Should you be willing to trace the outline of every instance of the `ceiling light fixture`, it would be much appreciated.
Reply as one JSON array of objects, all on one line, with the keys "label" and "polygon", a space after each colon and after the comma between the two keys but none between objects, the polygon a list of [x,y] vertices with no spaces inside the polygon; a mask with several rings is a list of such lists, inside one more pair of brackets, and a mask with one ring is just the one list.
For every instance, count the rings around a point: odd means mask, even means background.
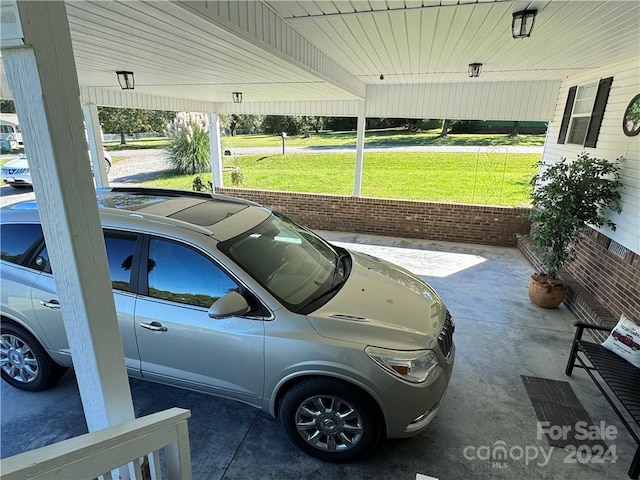
[{"label": "ceiling light fixture", "polygon": [[232,92],[233,103],[242,103],[243,96],[242,92]]},{"label": "ceiling light fixture", "polygon": [[379,78],[381,81],[384,80],[384,75],[382,74],[381,73]]},{"label": "ceiling light fixture", "polygon": [[524,10],[513,13],[512,26],[512,35],[513,39],[530,37],[533,28],[537,10]]},{"label": "ceiling light fixture", "polygon": [[479,77],[482,70],[483,63],[470,63],[469,66],[468,71],[469,77],[474,78],[475,78]]},{"label": "ceiling light fixture", "polygon": [[120,87],[124,90],[133,90],[135,86],[134,74],[130,71],[116,71],[117,77]]}]

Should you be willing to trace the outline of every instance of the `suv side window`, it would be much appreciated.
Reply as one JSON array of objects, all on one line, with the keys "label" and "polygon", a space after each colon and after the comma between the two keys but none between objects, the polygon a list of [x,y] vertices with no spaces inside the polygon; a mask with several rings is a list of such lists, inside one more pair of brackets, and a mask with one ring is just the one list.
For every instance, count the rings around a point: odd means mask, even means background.
[{"label": "suv side window", "polygon": [[196,306],[208,308],[220,298],[231,291],[239,291],[239,286],[217,265],[209,258],[192,248],[175,242],[152,238],[149,241],[148,280],[148,293],[150,297]]},{"label": "suv side window", "polygon": [[[138,237],[136,234],[104,231],[104,235],[106,252],[113,290],[132,291],[131,284],[131,270]],[[46,245],[37,256],[30,261],[29,267],[35,269],[47,272],[52,273]]]},{"label": "suv side window", "polygon": [[109,232],[104,233],[107,258],[113,290],[132,291],[131,284],[131,277],[132,267],[138,236],[134,234]]},{"label": "suv side window", "polygon": [[40,224],[10,224],[3,224],[0,230],[0,258],[6,261],[22,265],[24,265],[44,236]]}]

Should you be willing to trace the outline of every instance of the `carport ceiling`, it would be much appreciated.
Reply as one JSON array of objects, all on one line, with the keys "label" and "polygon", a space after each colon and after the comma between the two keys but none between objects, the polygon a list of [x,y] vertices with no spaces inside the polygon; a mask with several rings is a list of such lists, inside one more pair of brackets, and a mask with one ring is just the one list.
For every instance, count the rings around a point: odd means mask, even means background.
[{"label": "carport ceiling", "polygon": [[[365,85],[562,79],[572,72],[609,65],[640,54],[640,4],[636,1],[543,1],[517,2],[500,0],[274,1],[254,2],[66,1],[80,86],[119,90],[115,70],[135,71],[136,93],[217,102],[230,102],[232,91],[243,91],[245,101],[353,99],[363,96]],[[510,34],[512,13],[525,8],[536,8],[538,12],[532,37],[515,41]],[[258,30],[270,29],[276,45],[269,45],[249,32],[256,21],[254,14],[265,5],[274,18]],[[307,46],[287,48],[292,42],[292,35],[278,33],[282,26],[290,27],[308,42]],[[480,79],[468,79],[467,66],[471,61],[485,64]],[[312,67],[319,64],[324,65],[324,72]],[[325,54],[327,61],[313,63]]]}]

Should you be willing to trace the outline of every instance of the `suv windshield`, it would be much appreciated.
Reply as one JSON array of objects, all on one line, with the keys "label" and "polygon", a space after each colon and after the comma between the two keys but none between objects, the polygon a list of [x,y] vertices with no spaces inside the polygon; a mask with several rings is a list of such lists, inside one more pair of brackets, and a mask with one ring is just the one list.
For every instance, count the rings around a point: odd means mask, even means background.
[{"label": "suv windshield", "polygon": [[303,313],[322,299],[329,300],[332,293],[337,292],[348,276],[350,264],[346,251],[330,245],[312,232],[282,216],[275,213],[266,220],[253,229],[219,244],[219,248],[288,308],[293,311]]}]

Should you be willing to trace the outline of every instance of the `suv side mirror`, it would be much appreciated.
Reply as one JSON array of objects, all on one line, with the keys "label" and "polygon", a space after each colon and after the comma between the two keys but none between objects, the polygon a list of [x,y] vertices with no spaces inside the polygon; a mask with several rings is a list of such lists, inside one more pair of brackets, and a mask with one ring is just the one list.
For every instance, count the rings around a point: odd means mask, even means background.
[{"label": "suv side mirror", "polygon": [[208,312],[209,317],[216,319],[221,319],[246,314],[250,309],[249,305],[245,298],[236,291],[231,291],[216,301],[210,308]]}]

